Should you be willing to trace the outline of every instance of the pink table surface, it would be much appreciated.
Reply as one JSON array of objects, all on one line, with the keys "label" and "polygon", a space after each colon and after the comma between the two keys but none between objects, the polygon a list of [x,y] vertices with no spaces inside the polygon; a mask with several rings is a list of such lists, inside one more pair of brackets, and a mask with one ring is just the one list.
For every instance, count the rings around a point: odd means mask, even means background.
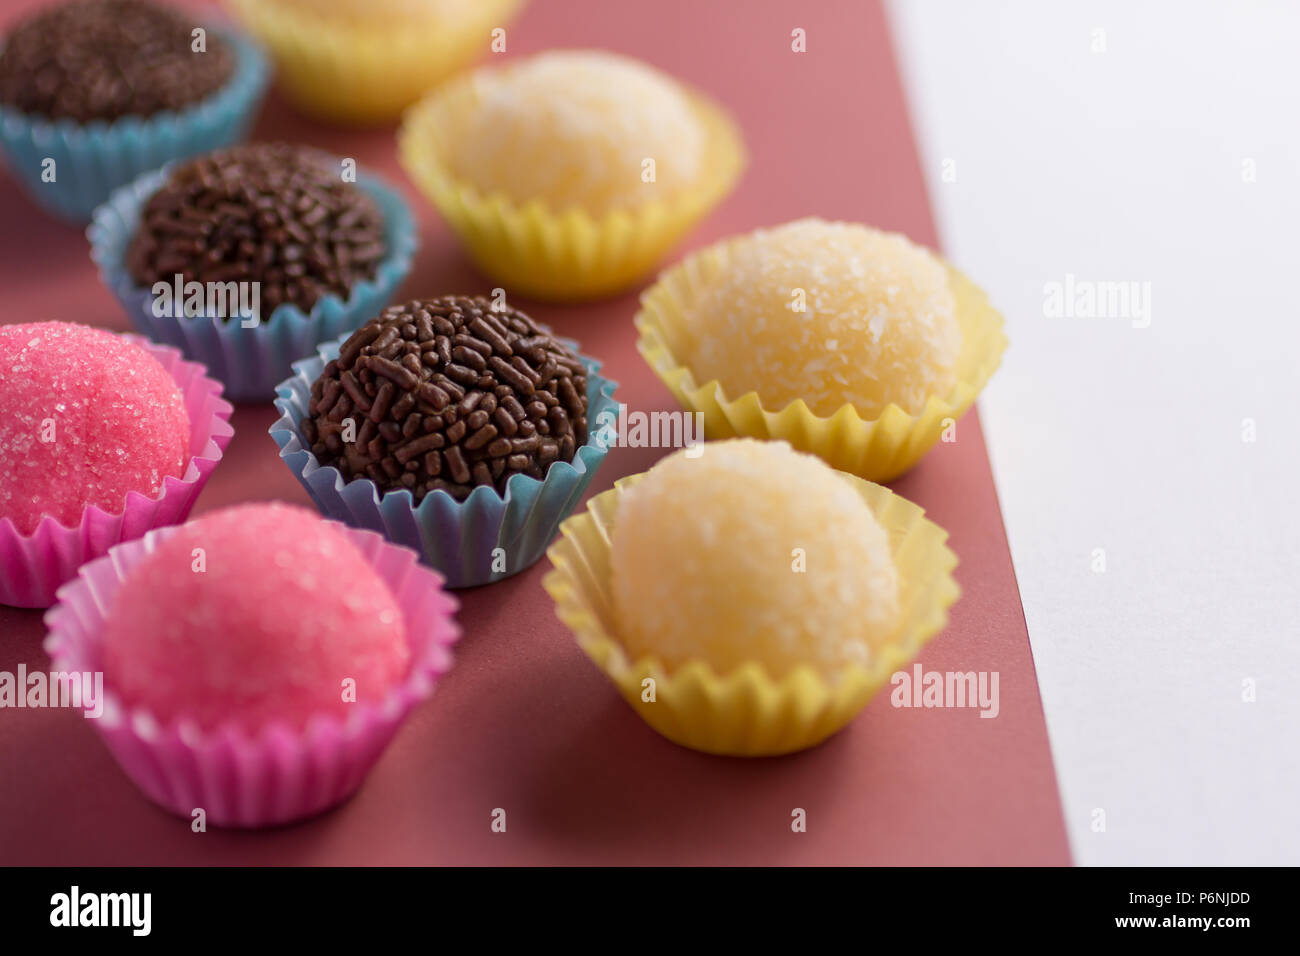
[{"label": "pink table surface", "polygon": [[[273,831],[196,833],[143,798],[123,776],[81,715],[61,710],[0,710],[0,864],[1066,864],[1069,853],[1025,625],[977,413],[960,422],[958,442],[938,446],[920,466],[892,486],[950,531],[963,593],[947,628],[919,658],[925,669],[1000,672],[1001,711],[995,720],[968,709],[894,709],[883,692],[846,731],[810,752],[774,760],[707,757],[670,744],[645,726],[579,651],[539,584],[548,561],[500,584],[461,593],[464,630],[456,665],[432,701],[418,709],[354,800],[314,821]],[[509,57],[555,47],[601,46],[645,59],[709,92],[734,111],[745,131],[752,162],[737,192],[689,239],[688,249],[736,232],[808,215],[863,221],[938,245],[885,19],[875,2],[657,0],[653,4],[536,0],[509,31]],[[81,231],[41,215],[7,176],[0,181],[0,321],[72,320],[126,330],[126,319],[95,276]],[[334,130],[300,118],[272,94],[255,136],[306,142],[352,157],[398,181],[420,215],[423,245],[403,295],[486,290],[449,232],[396,165],[392,130]],[[605,360],[621,400],[638,411],[676,407],[634,350],[635,293],[583,307],[536,306],[533,313]],[[270,406],[242,406],[235,415],[236,437],[195,513],[251,498],[309,502],[265,433],[275,416]],[[0,608],[0,670],[48,667],[40,612]],[[616,449],[595,480],[593,494],[654,463],[662,449]],[[0,3],[0,25],[41,2]],[[807,53],[793,54],[789,37],[796,26],[807,31]],[[807,833],[791,832],[791,811],[807,810]],[[489,829],[495,808],[507,811],[506,834]]]}]

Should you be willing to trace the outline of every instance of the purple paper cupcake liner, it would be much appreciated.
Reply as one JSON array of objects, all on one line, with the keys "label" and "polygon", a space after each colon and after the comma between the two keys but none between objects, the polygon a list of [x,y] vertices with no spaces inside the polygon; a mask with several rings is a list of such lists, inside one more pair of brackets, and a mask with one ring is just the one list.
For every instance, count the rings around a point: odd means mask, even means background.
[{"label": "purple paper cupcake liner", "polygon": [[94,506],[86,508],[77,527],[67,527],[51,516],[44,516],[30,536],[20,533],[11,518],[0,518],[0,604],[22,607],[49,607],[60,585],[74,577],[79,566],[106,553],[114,544],[141,536],[152,529],[184,521],[235,433],[229,423],[233,407],[222,399],[222,384],[209,378],[201,365],[183,360],[178,351],[128,334],[126,338],[145,348],[169,372],[182,394],[191,428],[190,456],[182,477],[166,477],[159,493],[152,497],[134,492],[128,493],[121,512],[110,512]]},{"label": "purple paper cupcake liner", "polygon": [[[165,809],[187,819],[202,808],[209,823],[219,826],[253,828],[289,823],[321,813],[353,795],[414,706],[431,696],[437,681],[452,667],[451,647],[460,636],[453,617],[457,601],[443,590],[440,576],[418,564],[414,552],[390,544],[369,531],[343,530],[390,588],[403,612],[412,654],[409,674],[378,703],[358,704],[345,720],[331,714],[316,715],[301,730],[277,722],[250,734],[231,724],[206,732],[184,721],[163,725],[145,710],[128,708],[105,685],[103,715],[91,722],[122,769],[147,797]],[[108,555],[82,567],[76,580],[59,589],[59,603],[45,615],[49,633],[44,645],[55,669],[67,673],[102,672],[102,628],[114,595],[129,572],[175,530],[163,529],[113,548]]]}]

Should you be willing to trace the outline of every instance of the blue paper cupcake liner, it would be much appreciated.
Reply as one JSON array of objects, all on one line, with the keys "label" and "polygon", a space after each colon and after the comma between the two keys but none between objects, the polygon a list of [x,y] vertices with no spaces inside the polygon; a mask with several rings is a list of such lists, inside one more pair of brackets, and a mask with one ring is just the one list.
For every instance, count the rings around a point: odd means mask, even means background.
[{"label": "blue paper cupcake liner", "polygon": [[170,166],[145,175],[118,190],[97,211],[87,232],[103,283],[115,294],[134,326],[150,339],[177,347],[190,359],[204,363],[213,377],[223,382],[229,399],[245,402],[271,402],[278,384],[291,374],[293,361],[311,356],[320,344],[347,334],[384,309],[408,274],[418,243],[415,222],[405,201],[395,189],[374,175],[358,173],[357,183],[375,202],[383,215],[387,254],[378,267],[374,278],[353,283],[346,301],[331,293],[316,301],[309,314],[289,303],[280,304],[269,318],[248,329],[238,319],[207,315],[188,317],[154,315],[152,290],[138,287],[125,268],[125,255],[135,234],[143,206],[169,175]]},{"label": "blue paper cupcake liner", "polygon": [[[113,191],[163,164],[234,144],[247,136],[270,78],[267,57],[255,43],[228,27],[209,27],[211,33],[227,43],[235,54],[234,74],[224,86],[192,107],[177,112],[165,111],[146,117],[125,117],[111,122],[99,121],[83,124],[67,119],[49,120],[0,105],[0,148],[11,171],[38,205],[63,219],[84,224]],[[54,182],[44,182],[45,160],[54,160]]]},{"label": "blue paper cupcake liner", "polygon": [[[598,437],[602,429],[589,425],[588,442],[577,449],[572,463],[555,461],[541,480],[518,474],[509,479],[503,496],[490,486],[477,486],[463,503],[441,489],[425,496],[417,507],[409,489],[381,493],[375,482],[360,478],[347,481],[336,467],[322,465],[302,440],[301,425],[308,412],[311,385],[339,351],[343,338],[318,348],[319,356],[294,363],[294,376],[279,386],[275,405],[282,415],[269,430],[282,458],[324,515],[358,528],[379,532],[392,542],[419,551],[424,562],[442,573],[449,587],[463,588],[496,582],[524,570],[541,558],[562,522],[577,505],[608,451]],[[617,420],[618,406],[612,396],[618,384],[597,374],[601,363],[582,355],[578,356],[587,370],[588,422]],[[565,340],[576,352],[576,343]]]}]

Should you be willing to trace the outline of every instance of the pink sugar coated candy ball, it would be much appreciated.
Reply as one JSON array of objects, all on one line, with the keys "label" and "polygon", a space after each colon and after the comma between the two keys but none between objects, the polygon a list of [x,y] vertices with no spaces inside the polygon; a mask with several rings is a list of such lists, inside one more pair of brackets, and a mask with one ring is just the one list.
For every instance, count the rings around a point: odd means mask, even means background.
[{"label": "pink sugar coated candy ball", "polygon": [[104,681],[128,707],[145,709],[163,723],[189,718],[206,731],[232,722],[250,734],[276,720],[301,730],[312,716],[325,713],[344,719],[358,706],[378,703],[408,673],[410,657],[404,616],[389,587],[339,527],[300,507],[260,502],[216,511],[182,526],[128,573],[113,599],[103,633]]},{"label": "pink sugar coated candy ball", "polygon": [[124,510],[128,491],[155,498],[167,476],[182,477],[189,458],[190,424],[182,394],[169,373],[147,350],[113,333],[69,323],[41,322],[0,327],[0,519],[11,518],[22,535],[32,534],[47,513],[68,528],[80,525],[85,508],[95,506],[116,515]]}]

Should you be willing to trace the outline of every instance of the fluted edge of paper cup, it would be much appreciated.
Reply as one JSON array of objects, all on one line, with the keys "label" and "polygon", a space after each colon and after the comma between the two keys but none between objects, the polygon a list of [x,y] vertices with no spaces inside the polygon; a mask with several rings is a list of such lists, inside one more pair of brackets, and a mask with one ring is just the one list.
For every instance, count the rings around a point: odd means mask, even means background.
[{"label": "fluted edge of paper cup", "polygon": [[358,172],[357,183],[377,204],[383,217],[387,252],[373,279],[360,279],[352,285],[345,300],[334,294],[323,295],[307,313],[287,302],[278,306],[270,317],[247,329],[239,319],[206,315],[184,317],[154,315],[152,290],[138,287],[124,265],[145,202],[167,181],[170,166],[146,174],[115,192],[96,212],[87,233],[102,282],[115,295],[134,327],[149,338],[175,346],[188,357],[204,363],[226,386],[227,394],[234,401],[271,403],[277,385],[290,373],[293,361],[312,355],[318,345],[349,332],[384,309],[409,273],[418,244],[417,226],[408,205],[396,188],[374,174]]},{"label": "fluted edge of paper cup", "polygon": [[817,455],[834,468],[876,482],[889,482],[918,463],[951,425],[967,411],[1000,364],[1007,345],[1003,316],[991,306],[985,293],[955,268],[947,266],[963,340],[957,368],[957,381],[945,395],[930,395],[920,413],[912,414],[892,402],[873,418],[866,418],[848,402],[828,416],[815,414],[801,398],[776,409],[767,407],[756,390],[731,398],[717,379],[702,382],[681,353],[689,306],[710,278],[724,268],[728,239],[698,252],[661,274],[657,282],[642,294],[641,307],[635,319],[641,356],[686,410],[702,414],[708,439],[740,437],[787,441],[796,449]]},{"label": "fluted edge of paper cup", "polygon": [[232,5],[243,24],[268,47],[277,65],[277,85],[300,111],[328,122],[361,126],[374,126],[392,123],[426,92],[489,50],[492,28],[507,26],[523,0],[478,0],[459,17],[396,18],[390,22],[371,17],[360,30],[354,24],[333,20],[325,13],[306,10],[270,0],[232,0]]},{"label": "fluted edge of paper cup", "polygon": [[[0,146],[11,170],[34,201],[53,214],[70,222],[85,223],[114,191],[144,173],[167,163],[231,145],[246,138],[270,79],[270,64],[258,45],[229,26],[214,25],[212,31],[230,45],[236,60],[230,81],[204,100],[179,111],[163,111],[148,117],[124,117],[111,122],[99,121],[83,124],[70,119],[49,120],[0,105]],[[54,182],[43,181],[46,159],[54,160]]]},{"label": "fluted edge of paper cup", "polygon": [[675,245],[730,193],[744,171],[747,156],[740,130],[722,107],[694,90],[685,90],[711,139],[709,170],[701,181],[675,195],[632,210],[616,209],[597,216],[578,208],[555,209],[539,199],[519,203],[499,191],[486,194],[454,175],[438,146],[454,127],[450,115],[473,106],[469,76],[446,83],[407,111],[399,135],[399,157],[409,176],[457,233],[479,268],[517,293],[548,301],[587,301],[616,294],[649,275]]},{"label": "fluted edge of paper cup", "polygon": [[[375,482],[358,477],[348,482],[337,468],[322,465],[301,439],[301,425],[308,412],[311,385],[338,352],[344,338],[321,347],[316,357],[295,363],[295,375],[278,386],[275,406],[282,414],[269,430],[280,451],[280,458],[302,484],[322,514],[353,526],[379,532],[391,541],[418,551],[426,562],[443,574],[451,589],[493,583],[523,571],[540,559],[564,520],[578,504],[608,452],[595,421],[617,421],[618,406],[613,396],[618,384],[599,375],[600,361],[579,354],[588,376],[588,441],[577,449],[572,462],[554,461],[541,480],[517,473],[507,483],[504,495],[487,486],[476,487],[463,502],[440,490],[427,495],[417,506],[409,489],[381,492]],[[560,340],[577,352],[577,342]]]},{"label": "fluted edge of paper cup", "polygon": [[[881,486],[842,472],[838,475],[857,490],[888,534],[891,553],[899,573],[902,623],[891,641],[877,651],[867,667],[847,666],[828,677],[805,665],[775,680],[758,661],[749,661],[722,675],[700,658],[670,669],[651,655],[631,661],[620,643],[610,589],[610,553],[620,496],[644,477],[644,473],[619,479],[614,488],[589,500],[586,511],[570,518],[561,525],[561,537],[547,552],[553,567],[542,580],[561,621],[573,632],[580,647],[644,721],[671,741],[702,752],[733,756],[772,756],[814,747],[847,725],[900,667],[913,659],[925,644],[947,626],[948,610],[961,593],[952,573],[958,558],[946,544],[947,532],[924,517],[922,508]],[[654,681],[653,701],[644,697],[646,679]]]},{"label": "fluted edge of paper cup", "polygon": [[67,527],[52,516],[45,516],[30,535],[22,535],[10,518],[0,518],[0,605],[45,608],[54,602],[58,587],[75,576],[78,566],[105,554],[112,545],[141,536],[154,528],[184,522],[235,433],[230,423],[233,407],[223,399],[221,383],[207,376],[204,366],[184,360],[177,349],[153,343],[130,334],[123,336],[148,351],[172,377],[181,392],[191,427],[190,456],[180,477],[166,476],[157,495],[128,492],[121,511],[111,511],[94,506],[84,509],[79,525]]},{"label": "fluted edge of paper cup", "polygon": [[[342,529],[392,591],[402,609],[412,652],[409,674],[377,703],[360,704],[345,718],[320,713],[300,729],[276,722],[251,733],[231,724],[205,732],[184,721],[161,723],[143,709],[126,707],[105,683],[103,715],[90,721],[124,772],[149,799],[178,816],[189,818],[200,808],[209,824],[226,827],[255,828],[286,824],[316,815],[344,801],[357,790],[414,706],[431,696],[438,681],[452,666],[451,648],[461,635],[452,616],[458,602],[444,590],[438,574],[418,564],[414,552],[387,543],[377,534],[353,529]],[[59,589],[59,603],[45,614],[49,634],[44,645],[55,669],[66,672],[102,672],[102,627],[114,596],[128,572],[176,529],[163,529],[121,545],[81,569],[76,579]]]}]

